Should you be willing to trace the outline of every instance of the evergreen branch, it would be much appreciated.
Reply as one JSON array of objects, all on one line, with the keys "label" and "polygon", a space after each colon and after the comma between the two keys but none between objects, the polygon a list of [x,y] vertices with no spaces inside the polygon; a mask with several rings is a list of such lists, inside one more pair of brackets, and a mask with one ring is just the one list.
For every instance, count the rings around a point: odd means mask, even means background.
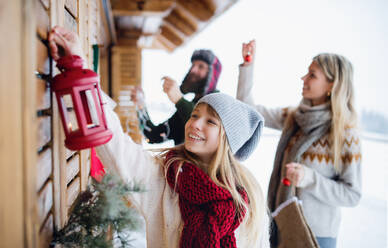
[{"label": "evergreen branch", "polygon": [[[145,192],[144,188],[138,183],[131,183],[125,184],[116,176],[106,174],[100,184],[94,180],[87,190],[81,193],[76,200],[74,208],[67,225],[61,230],[55,233],[51,245],[61,244],[65,247],[97,247],[108,248],[113,247],[114,241],[120,242],[120,247],[130,247],[130,232],[138,230],[141,224],[138,212],[131,207],[127,199],[130,194]],[[112,235],[113,231],[115,235]]]}]

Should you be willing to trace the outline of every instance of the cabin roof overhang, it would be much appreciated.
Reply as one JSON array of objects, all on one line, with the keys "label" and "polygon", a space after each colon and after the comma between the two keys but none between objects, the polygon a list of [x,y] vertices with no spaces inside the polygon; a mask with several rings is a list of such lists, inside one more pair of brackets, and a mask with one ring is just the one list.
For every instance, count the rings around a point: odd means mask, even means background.
[{"label": "cabin roof overhang", "polygon": [[215,19],[239,0],[110,0],[111,9],[114,25],[116,38],[118,45],[135,45],[140,48],[157,49],[164,49],[170,52],[183,45],[199,33]]}]

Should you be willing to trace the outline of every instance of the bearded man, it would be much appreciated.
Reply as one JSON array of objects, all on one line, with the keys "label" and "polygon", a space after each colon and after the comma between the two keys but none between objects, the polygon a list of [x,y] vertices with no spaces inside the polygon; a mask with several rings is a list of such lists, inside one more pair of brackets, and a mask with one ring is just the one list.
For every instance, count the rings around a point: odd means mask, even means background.
[{"label": "bearded man", "polygon": [[[194,51],[191,58],[192,65],[189,71],[186,75],[182,83],[179,87],[175,81],[169,77],[163,77],[163,90],[168,96],[171,102],[175,104],[176,112],[167,120],[158,125],[154,125],[150,119],[147,111],[145,107],[139,111],[139,117],[143,132],[149,143],[161,143],[169,139],[173,139],[176,146],[184,142],[184,128],[185,124],[190,117],[193,109],[198,100],[205,95],[219,91],[216,88],[218,79],[220,75],[222,67],[220,62],[213,52],[209,50],[202,49]],[[194,99],[191,101],[186,100],[183,95],[191,92],[195,94]],[[136,98],[139,94],[132,92],[131,96],[133,101],[139,101]]]}]

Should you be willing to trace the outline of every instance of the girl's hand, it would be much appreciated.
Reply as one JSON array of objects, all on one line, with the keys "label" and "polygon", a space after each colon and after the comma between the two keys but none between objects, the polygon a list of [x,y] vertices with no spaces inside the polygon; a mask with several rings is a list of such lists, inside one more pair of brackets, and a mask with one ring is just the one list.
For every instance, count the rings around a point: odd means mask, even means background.
[{"label": "girl's hand", "polygon": [[246,66],[251,64],[252,62],[253,64],[255,54],[256,46],[255,40],[252,40],[247,43],[243,43],[242,46],[242,56],[244,61],[243,66]]},{"label": "girl's hand", "polygon": [[290,181],[292,185],[296,186],[300,185],[299,184],[302,180],[304,176],[304,165],[297,163],[290,163],[286,164],[287,171],[286,172],[286,178]]},{"label": "girl's hand", "polygon": [[54,60],[57,60],[61,57],[69,55],[77,55],[84,59],[82,45],[78,35],[71,31],[59,26],[54,26],[51,30],[48,37],[49,44],[51,56],[52,56]]}]

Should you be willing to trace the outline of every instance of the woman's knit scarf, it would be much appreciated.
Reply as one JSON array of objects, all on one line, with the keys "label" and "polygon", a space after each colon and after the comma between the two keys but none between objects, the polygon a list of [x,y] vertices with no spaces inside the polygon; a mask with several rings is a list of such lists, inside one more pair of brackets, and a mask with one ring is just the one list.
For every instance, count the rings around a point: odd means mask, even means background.
[{"label": "woman's knit scarf", "polygon": [[[180,161],[174,161],[169,167],[167,171],[167,179],[169,186],[179,194],[179,205],[181,214],[184,224],[181,236],[180,245],[181,248],[204,248],[213,247],[217,248],[226,247],[236,247],[236,239],[234,233],[235,229],[239,226],[246,213],[242,211],[240,215],[236,215],[236,209],[231,195],[229,191],[216,185],[206,173],[193,164],[188,162],[184,162],[178,173],[178,177],[176,182],[176,174],[179,167]],[[166,157],[166,162],[175,156],[174,152],[170,151]],[[243,199],[247,201],[247,196],[244,190],[240,190]]]},{"label": "woman's knit scarf", "polygon": [[[303,100],[290,118],[286,120],[277,148],[274,165],[269,184],[267,199],[269,208],[271,212],[274,212],[277,207],[292,196],[291,187],[284,186],[281,182],[281,175],[282,167],[288,163],[293,162],[299,162],[302,154],[316,141],[326,134],[330,129],[332,115],[330,102],[312,107],[310,102],[306,100]],[[276,224],[272,221],[270,243],[271,241],[271,247],[276,247],[278,243],[278,232]],[[300,129],[301,135],[289,150],[286,157],[284,157],[285,151],[291,139]]]},{"label": "woman's knit scarf", "polygon": [[[268,203],[269,209],[273,212],[278,206],[278,205],[287,200],[290,196],[290,187],[284,186],[281,182],[281,177],[282,165],[292,162],[299,162],[302,154],[316,141],[328,132],[330,128],[332,115],[330,102],[312,107],[311,104],[308,100],[302,100],[302,101],[296,110],[288,123],[285,123],[282,134],[279,141],[275,157],[274,165],[270,180],[268,191]],[[284,155],[285,150],[291,138],[295,135],[298,130],[301,130],[301,135],[290,149],[285,158]],[[277,194],[280,194],[280,202],[276,202]]]}]

